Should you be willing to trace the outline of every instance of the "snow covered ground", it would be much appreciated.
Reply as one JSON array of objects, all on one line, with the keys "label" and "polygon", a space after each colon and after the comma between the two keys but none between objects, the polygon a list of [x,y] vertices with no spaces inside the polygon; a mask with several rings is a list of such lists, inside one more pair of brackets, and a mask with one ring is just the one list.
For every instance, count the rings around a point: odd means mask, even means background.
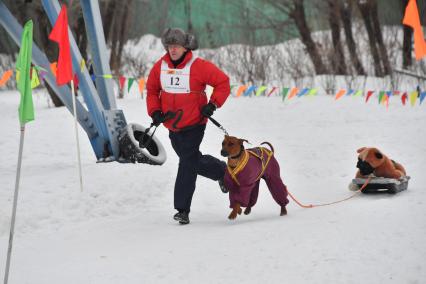
[{"label": "snow covered ground", "polygon": [[[262,182],[259,200],[249,216],[240,216],[234,222],[227,219],[229,212],[227,195],[220,192],[218,183],[199,177],[193,202],[190,225],[180,227],[173,219],[173,188],[178,160],[171,147],[165,128],[159,128],[157,134],[167,151],[168,161],[161,166],[110,163],[97,165],[88,138],[80,128],[84,190],[80,193],[72,115],[64,108],[48,108],[44,91],[35,92],[36,120],[27,125],[15,237],[9,283],[236,283],[423,283],[426,278],[426,155],[425,106],[402,106],[398,97],[392,97],[388,111],[373,98],[366,105],[362,98],[345,97],[338,101],[329,96],[301,97],[283,103],[279,97],[231,98],[214,116],[232,135],[247,139],[254,145],[267,140],[274,145],[282,176],[290,191],[304,203],[320,203],[341,199],[353,194],[346,189],[356,170],[356,149],[362,146],[376,146],[405,166],[411,178],[408,191],[393,195],[362,195],[336,205],[310,209],[299,208],[292,200],[288,207],[289,215],[279,217],[279,209]],[[17,114],[19,95],[14,91],[2,91],[0,95],[0,105],[2,109],[0,148],[0,273],[2,278],[5,265],[19,142],[19,128]],[[146,113],[145,100],[129,96],[117,101],[128,121],[146,125],[150,122]],[[219,157],[223,132],[209,123],[201,150]]]}]

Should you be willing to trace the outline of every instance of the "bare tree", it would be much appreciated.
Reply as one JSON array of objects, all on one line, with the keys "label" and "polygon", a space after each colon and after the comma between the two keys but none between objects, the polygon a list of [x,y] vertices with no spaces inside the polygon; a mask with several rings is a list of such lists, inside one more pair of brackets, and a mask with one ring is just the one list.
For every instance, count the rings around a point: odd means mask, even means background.
[{"label": "bare tree", "polygon": [[383,70],[385,75],[388,75],[392,73],[391,66],[390,68],[389,58],[387,53],[387,49],[384,43],[380,23],[379,21],[378,8],[377,0],[369,0],[371,4],[371,16],[373,27],[374,32],[376,40],[378,46],[379,54],[382,64]]},{"label": "bare tree", "polygon": [[372,55],[374,62],[374,68],[376,76],[382,77],[383,76],[391,73],[389,61],[385,45],[384,44],[377,11],[377,0],[358,0],[357,4],[362,16],[369,39],[370,51]]},{"label": "bare tree", "polygon": [[351,61],[358,75],[367,75],[357,53],[356,46],[352,31],[352,0],[339,0],[336,2],[340,3],[340,13],[343,26],[345,34],[346,43]]},{"label": "bare tree", "polygon": [[187,32],[191,33],[192,35],[193,31],[194,33],[193,26],[191,18],[191,0],[186,0],[185,5],[185,11],[187,18]]},{"label": "bare tree", "polygon": [[317,75],[326,74],[328,71],[318,50],[318,46],[311,36],[311,31],[307,23],[305,13],[303,0],[267,0],[267,4],[268,3],[280,11],[285,15],[289,16],[293,21],[300,35],[301,41],[302,41],[311,60],[314,66],[315,71]]},{"label": "bare tree", "polygon": [[334,70],[334,74],[343,75],[347,74],[347,70],[344,55],[340,34],[340,21],[341,17],[340,13],[339,0],[328,0],[328,19],[331,30],[332,39],[334,50],[334,55],[332,58],[332,67]]}]

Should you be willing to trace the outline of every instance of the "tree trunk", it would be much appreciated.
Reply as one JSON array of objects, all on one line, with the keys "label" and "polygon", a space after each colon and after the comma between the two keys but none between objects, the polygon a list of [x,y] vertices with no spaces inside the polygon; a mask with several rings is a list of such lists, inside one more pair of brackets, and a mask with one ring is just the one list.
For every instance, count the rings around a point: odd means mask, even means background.
[{"label": "tree trunk", "polygon": [[381,64],[381,62],[378,49],[377,48],[375,35],[373,25],[371,19],[371,12],[370,14],[371,8],[370,1],[368,1],[358,0],[357,4],[362,16],[368,36],[369,40],[370,51],[372,55],[374,63],[374,65],[375,75],[379,77],[383,77],[384,73]]},{"label": "tree trunk", "polygon": [[307,24],[304,9],[304,5],[303,0],[293,0],[294,5],[293,10],[288,14],[294,21],[301,37],[301,39],[306,48],[311,60],[313,63],[315,71],[317,75],[327,74],[327,69],[324,64],[320,55],[316,44],[311,37],[311,33],[310,29]]},{"label": "tree trunk", "polygon": [[[413,32],[412,28],[405,25],[403,25],[403,48],[402,52],[403,68],[406,69],[410,66],[412,65],[412,42]],[[409,0],[402,0],[401,3],[403,7],[401,7],[403,12],[402,17],[403,17],[405,13],[405,9],[407,5]]]},{"label": "tree trunk", "polygon": [[185,6],[188,21],[187,24],[187,32],[193,34],[193,26],[191,18],[191,0],[187,0]]},{"label": "tree trunk", "polygon": [[114,16],[116,8],[116,1],[108,1],[106,4],[106,8],[100,11],[105,10],[105,12],[103,15],[103,20],[102,18],[104,33],[106,43],[107,42],[109,42],[111,38],[112,34],[112,29],[114,26]]},{"label": "tree trunk", "polygon": [[347,69],[344,56],[343,48],[341,43],[340,30],[340,21],[339,4],[339,0],[328,0],[329,13],[328,17],[329,25],[330,25],[333,44],[334,50],[334,56],[332,56],[332,67],[334,70],[334,74],[341,75],[347,75]]},{"label": "tree trunk", "polygon": [[121,67],[121,61],[122,53],[124,45],[128,39],[128,35],[131,21],[131,17],[132,13],[131,14],[133,4],[133,0],[127,0],[124,8],[123,15],[121,19],[121,23],[120,26],[121,26],[118,40],[119,44],[118,43],[117,58],[117,67],[119,71]]},{"label": "tree trunk", "polygon": [[352,7],[352,0],[341,0],[345,2],[340,2],[340,6],[341,18],[345,34],[346,42],[348,48],[351,61],[354,66],[356,71],[358,75],[366,75],[366,73],[356,51],[356,45],[353,37],[352,28],[352,17],[351,13]]},{"label": "tree trunk", "polygon": [[88,58],[87,52],[88,42],[87,37],[84,20],[83,15],[79,13],[79,15],[75,26],[74,27],[75,37],[76,43],[78,47],[83,58],[83,59],[87,60]]},{"label": "tree trunk", "polygon": [[378,47],[380,59],[381,59],[384,73],[384,75],[388,75],[392,73],[392,70],[390,65],[389,58],[387,53],[387,49],[384,43],[383,37],[380,25],[378,13],[378,8],[377,1],[375,0],[369,0],[369,1],[371,5],[371,15],[373,27],[374,32]]}]

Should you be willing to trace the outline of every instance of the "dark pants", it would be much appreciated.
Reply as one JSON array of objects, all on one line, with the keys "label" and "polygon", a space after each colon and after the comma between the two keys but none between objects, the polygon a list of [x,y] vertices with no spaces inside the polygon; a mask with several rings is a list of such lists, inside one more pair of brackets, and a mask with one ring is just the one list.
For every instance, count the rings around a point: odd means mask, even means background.
[{"label": "dark pants", "polygon": [[226,163],[210,155],[203,155],[199,149],[203,138],[206,125],[201,125],[192,129],[178,132],[169,131],[169,136],[172,146],[179,158],[179,164],[174,191],[174,206],[176,210],[190,212],[191,201],[195,190],[197,174],[216,181],[224,177],[226,167]]}]

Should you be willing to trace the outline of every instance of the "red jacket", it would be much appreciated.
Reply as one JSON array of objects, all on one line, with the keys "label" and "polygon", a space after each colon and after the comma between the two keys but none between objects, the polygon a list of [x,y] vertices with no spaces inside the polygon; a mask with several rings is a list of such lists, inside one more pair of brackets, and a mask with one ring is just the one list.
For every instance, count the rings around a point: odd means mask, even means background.
[{"label": "red jacket", "polygon": [[[209,100],[218,107],[221,107],[230,93],[230,86],[228,76],[216,66],[212,63],[201,58],[197,58],[191,65],[189,82],[191,92],[188,94],[178,94],[168,93],[162,90],[160,78],[162,60],[167,62],[169,68],[174,68],[168,53],[158,61],[154,65],[150,72],[147,83],[147,110],[150,117],[154,111],[161,110],[164,114],[170,111],[178,114],[182,111],[182,116],[180,120],[177,124],[177,129],[172,126],[178,117],[164,122],[164,126],[173,131],[178,131],[187,126],[193,125],[198,123],[203,124],[207,124],[207,118],[203,118],[201,114],[201,109],[207,102],[207,97],[205,93],[206,84],[213,87],[213,92]],[[193,55],[191,51],[188,51],[183,62],[178,65],[175,69],[182,69],[191,59]]]}]

